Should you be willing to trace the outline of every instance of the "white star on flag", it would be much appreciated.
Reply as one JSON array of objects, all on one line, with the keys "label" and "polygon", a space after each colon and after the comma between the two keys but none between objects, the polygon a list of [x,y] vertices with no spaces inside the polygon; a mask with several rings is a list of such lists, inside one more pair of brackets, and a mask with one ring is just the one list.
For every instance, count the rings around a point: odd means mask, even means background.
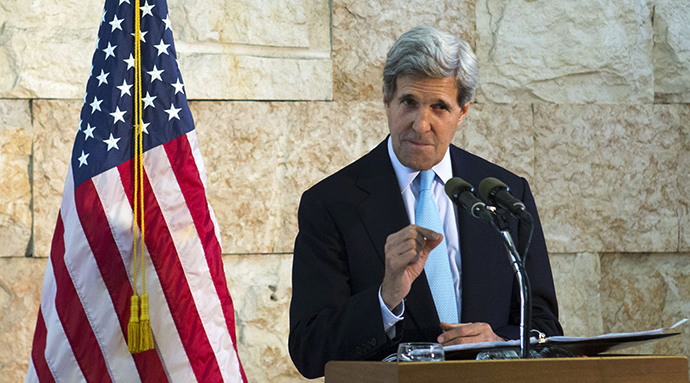
[{"label": "white star on flag", "polygon": [[94,138],[93,133],[93,129],[94,131],[96,127],[94,125],[93,127],[89,124],[91,123],[87,123],[87,127],[83,132],[85,135],[85,140],[84,138],[85,142],[89,137]]},{"label": "white star on flag", "polygon": [[109,23],[112,27],[111,32],[112,32],[116,29],[122,30],[121,25],[122,21],[124,21],[124,19],[118,19],[116,14],[115,16],[114,14],[113,20],[110,22]]},{"label": "white star on flag", "polygon": [[120,139],[121,138],[114,138],[111,132],[110,135],[109,139],[102,141],[108,145],[107,150],[108,151],[113,148],[119,150],[117,143]]},{"label": "white star on flag", "polygon": [[99,100],[95,97],[94,96],[94,100],[90,105],[92,108],[92,115],[96,110],[101,111],[100,105],[103,101],[104,100]]},{"label": "white star on flag", "polygon": [[145,73],[148,73],[151,77],[151,83],[153,83],[156,79],[162,81],[162,80],[160,76],[164,71],[165,70],[158,70],[155,64],[152,71],[148,71]]},{"label": "white star on flag", "polygon": [[129,58],[123,60],[127,65],[127,70],[131,68],[134,68],[135,64],[135,61],[131,53],[130,52]]},{"label": "white star on flag", "polygon": [[154,47],[158,50],[158,54],[157,55],[159,56],[164,53],[164,54],[168,55],[167,48],[171,45],[163,43],[165,42],[163,40],[162,38],[160,42],[158,45],[154,45]]},{"label": "white star on flag", "polygon": [[106,59],[110,56],[111,56],[115,57],[114,52],[114,51],[117,46],[118,45],[112,46],[111,46],[110,42],[108,42],[108,46],[104,49],[103,50],[106,54],[105,59]]},{"label": "white star on flag", "polygon": [[[145,36],[148,32],[146,31],[140,31],[140,38],[141,42],[142,42],[146,43]],[[135,33],[131,33],[132,36],[135,36]]]},{"label": "white star on flag", "polygon": [[155,106],[153,103],[153,101],[158,97],[156,96],[151,96],[147,90],[147,92],[146,97],[142,98],[142,101],[144,101],[144,109],[146,109],[146,107],[151,106],[155,108]]},{"label": "white star on flag", "polygon": [[113,125],[119,121],[125,122],[125,121],[123,117],[126,113],[126,111],[120,111],[119,106],[117,106],[116,109],[116,111],[112,113],[109,113],[114,119]]},{"label": "white star on flag", "polygon": [[81,167],[83,165],[88,165],[87,160],[89,154],[85,154],[83,150],[81,152],[81,156],[78,158],[79,162],[79,167]]},{"label": "white star on flag", "polygon": [[151,12],[152,8],[156,7],[154,6],[156,5],[149,5],[147,0],[146,0],[145,5],[140,7],[140,8],[143,13],[141,17],[143,17],[142,18],[148,14],[149,15],[153,16]]},{"label": "white star on flag", "polygon": [[99,81],[98,87],[99,86],[103,84],[103,83],[108,84],[107,79],[107,75],[108,77],[109,73],[104,73],[104,72],[101,68],[101,72],[100,75],[96,77]]},{"label": "white star on flag", "polygon": [[175,94],[179,93],[177,92],[182,92],[184,95],[184,89],[183,91],[184,84],[180,82],[180,81],[179,77],[176,82],[177,83],[171,84],[175,89]]},{"label": "white star on flag", "polygon": [[123,79],[123,81],[122,85],[118,86],[116,86],[120,91],[121,92],[120,97],[122,97],[126,94],[131,96],[130,89],[133,85],[127,84],[126,79]]},{"label": "white star on flag", "polygon": [[166,15],[165,19],[163,19],[161,20],[165,23],[166,29],[171,29],[171,22],[169,18],[169,15]]},{"label": "white star on flag", "polygon": [[167,112],[169,116],[169,121],[173,119],[171,118],[177,118],[179,121],[179,117],[178,114],[181,109],[182,108],[175,108],[174,104],[171,104],[171,105],[170,109],[165,110],[166,114]]}]

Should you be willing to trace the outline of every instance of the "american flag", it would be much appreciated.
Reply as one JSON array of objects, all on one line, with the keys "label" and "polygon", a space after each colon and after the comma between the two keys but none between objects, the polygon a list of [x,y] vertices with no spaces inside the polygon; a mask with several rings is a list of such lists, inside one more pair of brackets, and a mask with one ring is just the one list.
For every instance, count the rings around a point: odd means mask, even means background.
[{"label": "american flag", "polygon": [[[164,0],[147,0],[140,3],[143,122],[146,287],[150,297],[151,321],[155,349],[132,355],[128,350],[127,331],[133,287],[133,196],[134,32],[135,0],[107,0],[103,11],[93,60],[48,262],[26,382],[164,382],[247,382],[237,353],[233,304],[227,287],[222,261],[218,225],[206,197],[206,176],[177,61],[167,6]],[[141,275],[136,285],[141,292]]]}]

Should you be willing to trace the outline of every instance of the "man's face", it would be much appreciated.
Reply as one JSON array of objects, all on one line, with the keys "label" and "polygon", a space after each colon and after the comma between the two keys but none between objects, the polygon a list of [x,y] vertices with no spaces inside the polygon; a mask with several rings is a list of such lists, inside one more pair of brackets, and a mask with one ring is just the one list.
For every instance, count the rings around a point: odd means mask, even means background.
[{"label": "man's face", "polygon": [[461,107],[457,102],[457,89],[455,81],[451,76],[439,79],[413,79],[409,77],[398,77],[397,82],[397,90],[392,100],[384,100],[393,149],[399,161],[408,168],[419,170],[427,170],[440,162],[449,146],[454,135],[469,107],[469,102]]}]

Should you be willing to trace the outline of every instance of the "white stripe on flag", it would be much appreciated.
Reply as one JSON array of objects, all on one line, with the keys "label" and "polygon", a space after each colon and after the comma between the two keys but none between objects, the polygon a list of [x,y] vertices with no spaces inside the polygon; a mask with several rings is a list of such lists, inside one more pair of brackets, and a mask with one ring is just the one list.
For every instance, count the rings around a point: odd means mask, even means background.
[{"label": "white stripe on flag", "polygon": [[[186,134],[189,143],[191,148],[193,157],[201,179],[204,186],[204,191],[206,194],[207,188],[207,180],[204,163],[199,147],[198,143],[198,139],[195,130],[194,130]],[[217,221],[214,211],[207,197],[207,202],[209,214],[214,225],[214,233],[220,247],[222,247],[220,230]]]},{"label": "white stripe on flag", "polygon": [[205,252],[197,233],[192,217],[184,200],[182,192],[178,184],[163,146],[159,146],[148,151],[144,155],[144,165],[152,184],[152,188],[161,208],[162,213],[170,231],[179,259],[187,280],[208,340],[215,353],[224,381],[228,382],[241,381],[238,357],[235,352],[233,343],[227,328],[220,301],[217,295],[215,287],[211,278],[199,278],[198,275],[211,275],[206,259]]},{"label": "white stripe on flag", "polygon": [[33,358],[29,357],[29,364],[25,381],[25,383],[39,383],[38,378],[33,362]]}]

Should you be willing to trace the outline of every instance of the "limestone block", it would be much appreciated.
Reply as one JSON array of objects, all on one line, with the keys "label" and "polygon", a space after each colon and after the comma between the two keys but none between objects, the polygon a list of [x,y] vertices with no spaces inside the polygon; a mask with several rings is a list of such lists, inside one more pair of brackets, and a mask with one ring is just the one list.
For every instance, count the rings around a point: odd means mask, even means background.
[{"label": "limestone block", "polygon": [[0,257],[15,256],[22,256],[33,253],[31,233],[32,223],[31,205],[32,201],[31,189],[32,165],[31,113],[28,101],[16,100],[0,100],[0,244]]},{"label": "limestone block", "polygon": [[382,72],[385,61],[386,54],[396,39],[403,33],[417,25],[430,25],[465,39],[474,47],[475,20],[474,1],[457,1],[445,0],[433,2],[422,0],[403,1],[399,0],[361,1],[355,0],[334,0],[333,5],[333,22],[334,100],[381,100]]},{"label": "limestone block", "polygon": [[209,42],[247,44],[261,46],[311,48],[330,50],[329,23],[330,12],[328,0],[225,0],[212,2],[207,0],[169,0],[168,4],[171,21],[176,32],[176,39],[187,42]]},{"label": "limestone block", "polygon": [[256,57],[264,50],[252,49],[251,56],[234,54],[220,46],[178,44],[180,68],[189,99],[278,100],[332,100],[332,64],[328,52],[311,59],[294,56],[282,57],[282,49],[268,49],[274,56],[264,57]]},{"label": "limestone block", "polygon": [[289,307],[291,296],[291,276],[292,254],[262,254],[258,255],[224,256],[224,262],[226,275],[233,300],[237,327],[238,352],[246,373],[250,380],[256,382],[291,382],[306,381],[295,368],[288,353],[287,342],[289,330]]},{"label": "limestone block", "polygon": [[564,254],[557,254],[551,253],[550,258],[559,307],[559,318],[564,330],[564,334],[568,336],[596,336],[604,333],[603,327],[600,291],[601,268],[599,255],[594,253]]},{"label": "limestone block", "polygon": [[679,222],[678,165],[683,152],[679,140],[681,127],[687,119],[687,107],[667,105],[626,106],[604,105],[551,105],[535,104],[536,165],[535,171],[540,198],[540,212],[549,250],[556,252],[614,251],[651,252],[677,251]]},{"label": "limestone block", "polygon": [[389,134],[382,101],[369,102],[305,103],[296,105],[294,121],[290,123],[288,132],[286,136],[285,171],[280,205],[283,213],[276,251],[285,252],[292,252],[297,229],[297,211],[301,195],[307,189],[319,181],[357,159],[380,143]]},{"label": "limestone block", "polygon": [[75,0],[56,1],[30,0],[3,0],[3,4],[0,8],[0,23],[3,27],[0,31],[0,98],[82,98],[97,37],[97,32],[103,8],[103,2],[95,1],[85,3]]},{"label": "limestone block", "polygon": [[[673,254],[606,254],[601,257],[601,298],[602,313],[605,332],[622,332],[639,331],[670,326],[682,318],[687,318],[690,311],[690,253],[675,253]],[[679,355],[690,356],[690,327],[686,324],[680,330],[682,335],[626,349],[622,352],[629,353]]]},{"label": "limestone block", "polygon": [[208,196],[219,223],[224,253],[243,253],[272,252],[276,246],[275,239],[280,221],[280,180],[284,171],[284,144],[287,125],[292,117],[291,104],[284,103],[236,102],[190,102],[190,108],[194,117],[198,137],[208,176]]},{"label": "limestone block", "polygon": [[[220,2],[206,0],[186,1],[174,0],[169,2],[170,15],[188,98],[235,99],[331,99],[332,85],[330,45],[330,10],[328,0],[228,0]],[[0,11],[0,21],[3,25],[0,35],[0,97],[21,98],[81,98],[85,88],[102,13],[102,2],[90,2],[86,7],[77,1],[35,0],[25,2],[10,0]],[[113,16],[105,15],[108,22]]]},{"label": "limestone block", "polygon": [[652,103],[654,94],[654,72],[652,60],[652,13],[647,1],[615,2],[601,2],[596,0],[576,1],[549,1],[489,0],[476,6],[477,48],[480,72],[479,102],[513,103],[519,102],[588,103],[616,103],[637,104]]},{"label": "limestone block", "polygon": [[34,205],[34,226],[35,256],[44,257],[49,256],[51,243],[62,199],[62,195],[72,153],[73,144],[77,133],[82,100],[38,100],[33,102],[34,128],[34,174],[33,179]]},{"label": "limestone block", "polygon": [[21,257],[13,258],[0,258],[0,383],[11,383],[24,381],[29,363],[34,332],[40,303],[46,259],[40,259]]},{"label": "limestone block", "polygon": [[533,113],[530,105],[511,105],[481,104],[473,103],[454,138],[453,143],[457,146],[497,164],[527,179],[533,189],[534,163]]},{"label": "limestone block", "polygon": [[185,77],[189,98],[196,99],[328,100],[332,99],[332,66],[330,48],[330,9],[328,0],[227,0],[219,2],[211,2],[207,0],[169,1],[171,18],[182,72]]},{"label": "limestone block", "polygon": [[655,0],[653,17],[654,45],[653,49],[654,67],[654,100],[658,103],[690,103],[690,44],[687,43],[690,39],[690,3],[683,0]]}]

